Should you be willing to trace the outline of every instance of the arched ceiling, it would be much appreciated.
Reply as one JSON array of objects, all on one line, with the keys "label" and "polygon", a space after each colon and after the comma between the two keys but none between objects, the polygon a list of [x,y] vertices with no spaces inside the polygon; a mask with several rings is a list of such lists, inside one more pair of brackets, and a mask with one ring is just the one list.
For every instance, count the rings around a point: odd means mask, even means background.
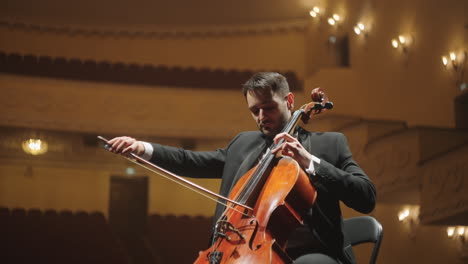
[{"label": "arched ceiling", "polygon": [[172,0],[168,1],[156,0],[89,0],[71,1],[49,0],[4,0],[0,5],[0,18],[4,20],[14,20],[52,24],[96,25],[109,26],[121,25],[132,26],[148,25],[153,26],[174,26],[238,24],[274,23],[307,18],[309,11],[318,0],[219,0]]}]

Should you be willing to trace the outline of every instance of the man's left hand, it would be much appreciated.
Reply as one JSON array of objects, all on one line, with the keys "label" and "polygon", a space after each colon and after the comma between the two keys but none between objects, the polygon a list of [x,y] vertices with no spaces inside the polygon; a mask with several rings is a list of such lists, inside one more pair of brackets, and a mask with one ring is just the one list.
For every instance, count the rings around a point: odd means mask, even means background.
[{"label": "man's left hand", "polygon": [[302,145],[297,139],[287,133],[283,132],[284,133],[277,134],[274,139],[274,143],[277,144],[281,139],[285,139],[283,143],[271,151],[274,154],[281,152],[282,155],[291,157],[291,158],[295,159],[302,168],[308,168],[312,160],[312,156]]}]

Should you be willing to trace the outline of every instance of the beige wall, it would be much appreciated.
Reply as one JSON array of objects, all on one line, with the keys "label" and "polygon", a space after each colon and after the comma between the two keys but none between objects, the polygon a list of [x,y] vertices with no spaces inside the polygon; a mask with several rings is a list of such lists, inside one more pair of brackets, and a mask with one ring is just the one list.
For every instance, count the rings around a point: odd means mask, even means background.
[{"label": "beige wall", "polygon": [[[0,206],[13,208],[17,207],[29,209],[34,208],[43,210],[52,209],[57,210],[88,211],[86,212],[98,211],[107,216],[110,196],[110,175],[126,175],[124,166],[111,171],[97,169],[91,170],[87,168],[71,168],[65,164],[57,164],[44,167],[40,165],[20,164],[6,164],[2,162],[0,166]],[[215,202],[188,190],[181,186],[157,175],[150,175],[149,185],[149,201],[148,210],[149,214],[173,215],[196,215],[211,216],[214,211]],[[216,192],[219,188],[219,180],[199,179],[194,180],[187,178],[197,184]],[[136,168],[136,175],[149,175],[146,171],[128,164],[128,167]]]},{"label": "beige wall", "polygon": [[[346,13],[346,20],[339,30],[334,30],[324,22],[311,21],[307,34],[309,54],[320,54],[320,60],[309,59],[305,89],[307,91],[316,86],[321,86],[328,89],[336,104],[335,113],[348,114],[372,119],[405,120],[410,126],[417,125],[454,127],[453,103],[454,97],[460,93],[451,74],[442,67],[441,57],[451,51],[466,50],[468,46],[468,31],[465,26],[468,7],[466,1],[419,1],[369,1],[351,5],[349,1],[329,1],[330,12],[338,12],[340,5],[348,5],[350,10]],[[329,47],[326,43],[327,38],[331,33],[340,36],[347,34],[350,39],[350,69],[339,69],[326,64],[330,56]],[[411,34],[415,41],[406,54],[391,48],[391,39],[401,34]],[[371,27],[368,37],[356,36],[351,29],[358,21],[362,21]]]}]

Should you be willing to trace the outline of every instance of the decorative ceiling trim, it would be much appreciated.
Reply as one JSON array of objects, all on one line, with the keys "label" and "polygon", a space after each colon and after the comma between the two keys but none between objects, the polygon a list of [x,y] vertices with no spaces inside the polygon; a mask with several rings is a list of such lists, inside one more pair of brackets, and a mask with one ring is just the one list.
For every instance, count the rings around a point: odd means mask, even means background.
[{"label": "decorative ceiling trim", "polygon": [[221,25],[215,26],[211,25],[191,27],[172,27],[148,28],[147,26],[140,28],[130,28],[121,26],[117,29],[114,27],[107,27],[99,26],[91,27],[67,25],[51,25],[3,19],[0,19],[0,28],[6,28],[9,30],[32,31],[43,33],[74,36],[78,35],[93,36],[107,38],[184,38],[191,37],[195,38],[204,37],[221,37],[241,35],[250,35],[295,32],[304,32],[308,21],[305,19],[264,24],[234,25]]},{"label": "decorative ceiling trim", "polygon": [[[0,72],[12,74],[85,81],[107,82],[114,83],[134,84],[158,86],[203,88],[226,89],[241,89],[243,83],[245,83],[256,71],[250,70],[238,71],[240,70],[211,69],[203,68],[199,69],[191,67],[173,67],[161,65],[115,63],[103,61],[99,61],[74,59],[68,59],[61,57],[52,58],[47,56],[23,55],[15,53],[9,54],[0,51]],[[288,80],[289,85],[294,90],[302,90],[302,83],[294,72],[281,72]]]}]

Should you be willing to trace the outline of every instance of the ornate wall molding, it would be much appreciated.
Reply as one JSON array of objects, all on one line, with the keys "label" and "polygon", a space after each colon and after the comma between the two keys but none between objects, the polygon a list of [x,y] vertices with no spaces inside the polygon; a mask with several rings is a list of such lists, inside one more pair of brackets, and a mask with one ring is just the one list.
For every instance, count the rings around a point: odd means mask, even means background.
[{"label": "ornate wall molding", "polygon": [[468,155],[468,147],[466,144],[463,148],[459,148],[452,152],[434,159],[424,165],[423,183],[421,193],[421,222],[429,224],[462,225],[467,225],[466,216],[468,216],[468,183],[467,179],[468,175],[468,166],[466,162]]},{"label": "ornate wall molding", "polygon": [[[241,89],[243,83],[251,77],[255,72],[250,70],[241,71],[235,70],[196,68],[170,67],[162,65],[136,64],[130,64],[118,62],[97,61],[91,60],[69,59],[61,57],[53,57],[14,53],[8,54],[0,51],[0,72],[40,77],[57,78],[71,80],[105,82],[129,84],[135,84],[159,86],[178,87],[208,88],[219,89]],[[302,83],[294,72],[281,72],[288,80],[290,87],[294,90],[302,90]]]},{"label": "ornate wall molding", "polygon": [[76,35],[93,36],[105,38],[190,38],[213,37],[224,37],[242,35],[271,34],[274,33],[299,32],[304,32],[307,24],[307,20],[303,19],[264,24],[228,25],[220,25],[216,26],[210,25],[198,26],[146,28],[148,27],[138,28],[127,28],[121,27],[117,29],[114,27],[106,27],[100,26],[88,27],[72,25],[56,25],[42,24],[33,22],[17,21],[9,19],[0,19],[0,27],[10,30],[14,30],[35,32],[51,34],[62,35],[76,36]]},{"label": "ornate wall molding", "polygon": [[[402,192],[408,192],[413,193],[418,191],[419,179],[417,176],[420,169],[417,165],[420,155],[419,151],[417,134],[412,130],[407,130],[402,133],[395,132],[385,133],[377,139],[371,140],[372,144],[366,143],[363,148],[361,165],[373,180],[379,194],[380,200],[391,201],[397,196],[401,201],[400,202],[413,203],[418,201],[409,201],[407,197],[403,197]],[[413,197],[416,195],[409,195]]]},{"label": "ornate wall molding", "polygon": [[[432,204],[448,199],[444,198],[450,193],[454,194],[459,191],[465,189],[462,185],[467,169],[466,165],[451,162],[459,159],[456,153],[461,149],[466,149],[466,139],[468,135],[465,131],[451,129],[428,127],[415,127],[402,130],[397,130],[370,141],[364,148],[361,164],[374,181],[381,198],[386,201],[388,197],[392,199],[396,195],[405,202],[419,203],[421,189],[431,188],[433,189],[424,196],[432,202],[426,204]],[[465,205],[463,201],[461,205],[455,200],[453,205],[449,205],[452,209]],[[411,202],[404,197],[403,193],[417,199]],[[443,164],[439,165],[438,159],[446,160],[448,165]],[[445,191],[446,185],[452,186]],[[431,168],[429,173],[427,168]]]}]

